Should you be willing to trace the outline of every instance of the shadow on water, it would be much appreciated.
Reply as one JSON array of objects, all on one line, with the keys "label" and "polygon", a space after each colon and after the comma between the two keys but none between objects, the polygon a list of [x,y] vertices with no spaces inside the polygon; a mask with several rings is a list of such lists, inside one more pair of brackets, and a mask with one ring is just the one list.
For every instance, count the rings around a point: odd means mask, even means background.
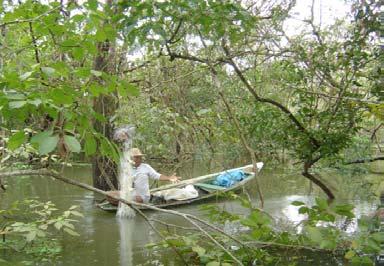
[{"label": "shadow on water", "polygon": [[[153,250],[148,250],[145,246],[158,240],[156,233],[149,227],[144,219],[137,215],[132,219],[119,219],[112,213],[107,213],[95,208],[94,204],[100,197],[88,191],[47,178],[39,177],[21,177],[8,179],[8,191],[0,195],[0,207],[5,208],[13,201],[28,198],[38,198],[42,201],[52,201],[62,210],[67,209],[73,205],[79,205],[84,217],[75,225],[81,237],[62,236],[63,251],[57,265],[79,265],[83,266],[98,265],[149,265],[156,257]],[[279,169],[270,169],[266,168],[260,173],[259,178],[265,198],[265,210],[282,223],[294,224],[298,223],[305,217],[297,213],[298,208],[289,204],[293,201],[297,200],[312,204],[316,196],[324,196],[316,187],[311,192],[309,182],[302,177],[298,171],[283,168]],[[337,192],[342,201],[351,203],[356,206],[355,213],[357,217],[371,213],[376,209],[376,205],[372,199],[366,198],[367,192],[362,190],[362,195],[357,195],[356,191],[363,176],[356,178],[356,186],[351,181],[352,177],[339,176],[336,172],[326,172],[322,175],[327,177],[338,190]],[[179,169],[179,175],[189,178],[224,169],[221,164],[209,162],[209,165],[195,163],[193,166],[187,165]],[[87,183],[91,182],[91,171],[89,167],[72,167],[65,170],[65,176]],[[149,219],[160,220],[169,223],[186,226],[191,226],[181,218],[157,212],[147,212]],[[240,214],[245,214],[249,211],[244,208],[236,201],[221,201],[216,204],[229,212]],[[192,205],[179,208],[177,210],[202,217],[204,216],[198,205]],[[246,190],[255,205],[258,206],[258,198],[255,184],[250,184]],[[177,265],[177,260],[173,253],[165,259]],[[170,173],[175,169],[158,169],[165,173]],[[160,230],[165,229],[163,225],[155,224]],[[337,265],[330,258],[328,265]],[[352,223],[351,231],[357,225]],[[350,196],[352,190],[354,195]]]}]

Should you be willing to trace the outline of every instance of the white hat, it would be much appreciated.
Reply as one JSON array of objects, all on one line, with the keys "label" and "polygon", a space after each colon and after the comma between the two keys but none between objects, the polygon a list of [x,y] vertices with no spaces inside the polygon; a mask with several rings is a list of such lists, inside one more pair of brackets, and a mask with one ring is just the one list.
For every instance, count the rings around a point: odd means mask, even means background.
[{"label": "white hat", "polygon": [[130,150],[130,154],[132,157],[137,156],[144,156],[138,148],[133,148]]}]

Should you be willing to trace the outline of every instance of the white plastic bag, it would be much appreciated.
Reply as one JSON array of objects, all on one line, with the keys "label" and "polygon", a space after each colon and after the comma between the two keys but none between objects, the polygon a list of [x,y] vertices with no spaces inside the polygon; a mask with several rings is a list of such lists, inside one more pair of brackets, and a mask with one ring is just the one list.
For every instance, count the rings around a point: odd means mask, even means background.
[{"label": "white plastic bag", "polygon": [[193,185],[187,185],[186,187],[182,188],[175,188],[162,191],[155,192],[153,195],[159,197],[163,197],[166,201],[171,200],[186,200],[196,198],[198,197],[198,192],[194,187]]}]

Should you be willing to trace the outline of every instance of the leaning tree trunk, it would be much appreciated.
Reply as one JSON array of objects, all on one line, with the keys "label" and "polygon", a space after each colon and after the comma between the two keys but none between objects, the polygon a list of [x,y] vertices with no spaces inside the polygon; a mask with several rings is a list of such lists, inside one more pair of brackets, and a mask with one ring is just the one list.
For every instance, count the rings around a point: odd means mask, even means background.
[{"label": "leaning tree trunk", "polygon": [[[111,159],[98,153],[93,159],[92,165],[93,171],[93,187],[104,190],[115,190],[117,187],[117,164]],[[118,104],[114,95],[101,95],[97,98],[96,98],[93,105],[96,112],[101,114],[106,118],[106,122],[102,122],[98,120],[94,120],[94,127],[96,131],[106,137],[107,139],[112,140],[113,126],[109,119],[111,117],[115,114]],[[107,40],[98,44],[98,54],[95,59],[94,64],[94,69],[100,71],[109,72],[112,70],[110,64],[113,54],[113,47],[110,42]],[[100,80],[101,84],[104,81]]]}]

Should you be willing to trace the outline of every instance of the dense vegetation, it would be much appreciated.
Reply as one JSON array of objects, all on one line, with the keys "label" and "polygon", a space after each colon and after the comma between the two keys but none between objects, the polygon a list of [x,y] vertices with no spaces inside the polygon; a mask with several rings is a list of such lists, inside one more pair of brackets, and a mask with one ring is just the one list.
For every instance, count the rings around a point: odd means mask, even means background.
[{"label": "dense vegetation", "polygon": [[[301,163],[302,175],[321,188],[330,200],[336,196],[325,179],[313,173],[313,166],[339,166],[344,163],[379,160],[383,158],[372,152],[371,147],[382,143],[384,111],[383,74],[383,48],[380,44],[380,37],[383,33],[382,18],[379,1],[351,1],[348,16],[321,25],[312,10],[295,33],[287,32],[296,1],[112,1],[88,0],[81,4],[76,1],[0,1],[0,137],[1,170],[9,170],[11,166],[30,168],[51,168],[53,162],[90,161],[93,165],[93,185],[106,191],[116,187],[116,164],[119,154],[118,147],[112,140],[112,130],[123,124],[135,124],[139,133],[135,143],[152,157],[174,163],[193,158],[208,158],[215,156],[225,159],[243,156],[256,160],[282,161],[286,158]],[[248,226],[264,226],[265,220],[246,222]],[[336,248],[333,242],[320,246],[324,248]],[[321,233],[310,229],[312,240]],[[249,219],[263,219],[252,213]],[[197,254],[206,254],[200,249],[196,249]],[[325,211],[328,207],[324,206],[316,210]],[[5,188],[0,177],[1,189]]]}]

